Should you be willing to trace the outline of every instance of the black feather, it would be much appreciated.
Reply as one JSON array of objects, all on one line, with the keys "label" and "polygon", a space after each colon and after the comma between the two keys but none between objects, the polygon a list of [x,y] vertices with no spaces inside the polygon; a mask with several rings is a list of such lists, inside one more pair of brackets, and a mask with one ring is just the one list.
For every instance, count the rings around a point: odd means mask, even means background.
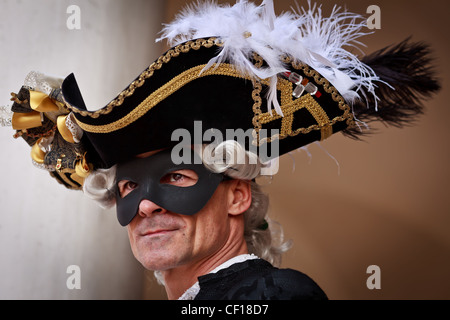
[{"label": "black feather", "polygon": [[[381,81],[376,83],[377,87],[375,91],[376,95],[379,99],[377,103],[378,110],[375,110],[375,99],[372,94],[363,90],[359,94],[364,98],[353,103],[353,112],[356,119],[367,124],[374,121],[380,121],[388,125],[400,127],[414,123],[424,110],[423,101],[439,90],[440,86],[434,69],[429,46],[423,43],[413,43],[409,38],[398,44],[387,47],[364,57],[361,61],[372,68]],[[357,127],[344,130],[345,135],[358,139],[363,132]]]}]

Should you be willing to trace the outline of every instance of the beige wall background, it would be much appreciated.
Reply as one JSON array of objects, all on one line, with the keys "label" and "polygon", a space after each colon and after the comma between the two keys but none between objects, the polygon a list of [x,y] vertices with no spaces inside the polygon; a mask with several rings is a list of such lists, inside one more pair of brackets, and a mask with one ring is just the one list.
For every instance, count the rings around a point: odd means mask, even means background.
[{"label": "beige wall background", "polygon": [[[285,238],[294,240],[294,246],[286,255],[282,266],[299,270],[308,274],[319,283],[331,299],[450,299],[450,170],[449,127],[447,123],[450,116],[449,99],[449,64],[448,15],[450,3],[440,0],[421,1],[413,0],[335,0],[331,1],[319,1],[325,14],[329,14],[334,4],[368,17],[367,8],[374,4],[381,8],[381,29],[363,39],[367,47],[362,51],[370,53],[411,36],[414,41],[425,41],[432,46],[442,81],[443,90],[431,101],[427,102],[426,114],[420,118],[416,126],[400,129],[376,125],[377,133],[361,142],[354,141],[337,134],[319,145],[309,146],[310,157],[303,151],[282,157],[279,172],[265,189],[271,196],[271,216],[285,226]],[[381,270],[381,290],[369,290],[366,285],[367,269],[371,265],[378,265]],[[187,1],[169,0],[165,21],[171,21],[175,14]],[[275,10],[279,13],[297,6],[293,0],[275,0]],[[296,1],[302,6],[307,6],[307,1]],[[219,1],[223,3],[234,3],[234,1]]]},{"label": "beige wall background", "polygon": [[[295,246],[286,254],[282,266],[299,270],[314,278],[332,299],[450,299],[450,212],[449,127],[448,88],[450,71],[447,59],[450,52],[447,31],[449,4],[442,0],[416,1],[335,0],[322,2],[324,12],[329,13],[334,3],[365,16],[368,5],[377,4],[381,9],[381,29],[364,39],[366,54],[411,36],[415,41],[425,41],[432,45],[444,88],[432,101],[427,102],[427,110],[415,126],[401,129],[376,126],[377,133],[361,142],[350,140],[338,134],[319,145],[313,144],[308,149],[309,153],[302,151],[282,157],[279,172],[265,189],[271,196],[271,216],[285,227],[285,239],[292,239]],[[28,298],[35,299],[166,299],[164,289],[133,260],[124,229],[117,224],[114,211],[103,212],[80,193],[65,191],[44,172],[33,167],[28,157],[29,149],[24,141],[14,141],[10,129],[0,128],[0,171],[3,182],[0,186],[0,299]],[[132,6],[126,1],[49,0],[35,1],[0,0],[0,105],[7,102],[10,92],[19,89],[27,73],[32,70],[64,76],[74,71],[86,101],[93,108],[103,106],[164,51],[153,42],[163,22],[170,22],[177,11],[190,1],[180,0],[156,1],[134,0]],[[73,3],[81,8],[81,30],[73,31],[66,29],[66,8]],[[67,265],[80,265],[82,274],[82,290],[67,290]],[[367,269],[371,264],[381,267],[381,290],[370,290],[366,287]],[[296,5],[292,0],[275,0],[275,10],[280,12]],[[299,5],[306,5],[308,1],[299,1]]]}]

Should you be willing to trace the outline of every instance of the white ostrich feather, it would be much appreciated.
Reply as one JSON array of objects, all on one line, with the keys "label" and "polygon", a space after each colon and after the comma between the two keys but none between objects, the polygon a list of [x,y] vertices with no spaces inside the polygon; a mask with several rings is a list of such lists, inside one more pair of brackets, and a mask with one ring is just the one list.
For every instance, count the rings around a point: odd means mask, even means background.
[{"label": "white ostrich feather", "polygon": [[[223,44],[218,55],[209,61],[206,68],[210,68],[213,64],[228,61],[242,74],[263,79],[270,79],[270,89],[268,93],[268,109],[274,107],[278,114],[283,115],[276,96],[277,74],[287,71],[280,58],[287,54],[299,61],[307,64],[323,75],[349,103],[359,97],[358,92],[361,87],[365,87],[368,92],[374,94],[374,81],[379,80],[373,70],[362,62],[346,48],[357,47],[362,44],[356,40],[370,32],[364,31],[367,22],[362,16],[344,11],[335,6],[329,17],[323,17],[321,7],[308,2],[308,9],[293,9],[278,16],[275,14],[273,0],[264,0],[260,6],[246,0],[238,0],[235,5],[219,5],[213,1],[198,2],[185,8],[172,23],[165,25],[157,42],[166,39],[171,46],[198,38],[217,37]],[[251,62],[254,52],[260,55],[268,65],[264,68],[257,68]]]}]

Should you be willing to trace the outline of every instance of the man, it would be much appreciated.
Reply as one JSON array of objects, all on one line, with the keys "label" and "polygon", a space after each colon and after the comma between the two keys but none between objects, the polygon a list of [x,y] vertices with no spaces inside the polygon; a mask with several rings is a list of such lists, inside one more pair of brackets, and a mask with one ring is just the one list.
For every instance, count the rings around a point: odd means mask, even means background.
[{"label": "man", "polygon": [[[215,192],[199,211],[191,215],[186,215],[172,212],[150,200],[155,198],[153,194],[148,194],[146,198],[140,202],[136,214],[127,227],[131,246],[136,259],[147,269],[161,271],[169,299],[179,298],[186,292],[183,298],[194,297],[194,291],[187,288],[200,288],[197,298],[220,299],[291,299],[296,298],[310,299],[327,298],[321,289],[307,276],[292,270],[279,270],[254,255],[249,255],[249,248],[244,235],[254,232],[245,222],[262,215],[256,228],[260,233],[265,231],[260,229],[268,207],[250,208],[260,201],[261,196],[256,194],[253,200],[251,181],[247,180],[226,178],[223,174],[216,174],[219,179],[216,190],[210,185],[211,175],[204,181],[201,173],[208,171],[201,163],[194,169],[180,169],[166,173],[160,178],[160,171],[156,176],[157,183],[174,186],[184,191],[193,186],[201,187],[203,183]],[[145,174],[145,164],[156,167],[159,160],[151,157],[159,157],[170,164],[171,151],[146,154],[145,162],[140,159],[132,162],[135,169],[139,166],[138,179]],[[118,191],[120,198],[125,198],[140,188],[138,184],[127,179],[120,180],[124,169],[119,165],[117,169]],[[198,199],[189,198],[182,204],[186,207]],[[265,249],[270,252],[273,245],[270,240]],[[239,170],[241,174],[249,170],[243,165]],[[269,255],[265,258],[278,258],[275,254]],[[206,193],[211,191],[206,189],[195,191]],[[183,197],[179,196],[171,199],[172,202]],[[260,166],[260,164],[247,164],[247,166]],[[253,241],[249,240],[249,245],[253,248]],[[263,254],[252,248],[254,253]],[[120,199],[117,206],[120,211]],[[138,165],[143,162],[144,167]]]},{"label": "man", "polygon": [[[264,219],[267,214],[267,199],[253,180],[258,174],[263,165],[259,162],[251,164],[247,152],[236,141],[227,141],[226,145],[237,153],[244,152],[245,163],[222,163],[228,169],[223,173],[213,173],[212,168],[207,169],[203,163],[174,165],[171,150],[155,151],[140,155],[136,158],[107,170],[102,170],[89,176],[84,185],[85,194],[97,197],[98,201],[108,202],[99,197],[100,191],[115,189],[117,206],[119,221],[127,226],[131,247],[136,258],[146,269],[160,271],[169,299],[183,298],[214,299],[326,299],[324,292],[307,276],[297,271],[278,269],[259,257],[275,262],[280,262],[281,252],[285,251],[286,244],[277,245]],[[180,206],[173,212],[166,209],[175,203]],[[191,193],[194,186],[196,195],[185,197],[183,193]],[[135,196],[130,202],[126,203],[128,196]],[[196,208],[191,212],[186,212],[191,206]],[[107,191],[103,198],[109,198]],[[113,181],[108,186],[105,181]],[[171,189],[166,186],[176,187]]]},{"label": "man", "polygon": [[[276,268],[287,245],[273,241],[278,238],[267,214],[267,199],[253,180],[262,174],[263,163],[315,141],[323,140],[340,131],[352,137],[359,135],[362,124],[377,120],[400,126],[422,112],[421,99],[438,90],[439,86],[430,67],[427,46],[406,41],[360,59],[344,48],[356,44],[356,39],[365,34],[366,22],[361,16],[335,10],[326,18],[314,7],[297,14],[288,12],[276,17],[272,1],[266,0],[259,6],[247,1],[239,1],[233,6],[222,6],[212,3],[198,4],[185,10],[175,21],[164,28],[161,39],[167,39],[172,47],[145,70],[122,92],[105,107],[96,111],[87,110],[74,76],[70,75],[62,82],[35,73],[17,95],[13,95],[13,127],[32,147],[33,160],[68,188],[81,189],[105,206],[116,205],[119,223],[127,227],[133,254],[147,269],[159,271],[170,299],[326,299],[326,295],[314,281],[298,271]],[[234,137],[222,139],[230,129],[233,133],[252,132],[241,144]],[[179,130],[194,138],[180,146]],[[244,161],[227,161],[229,153]],[[272,153],[267,153],[268,146],[275,146]]]}]

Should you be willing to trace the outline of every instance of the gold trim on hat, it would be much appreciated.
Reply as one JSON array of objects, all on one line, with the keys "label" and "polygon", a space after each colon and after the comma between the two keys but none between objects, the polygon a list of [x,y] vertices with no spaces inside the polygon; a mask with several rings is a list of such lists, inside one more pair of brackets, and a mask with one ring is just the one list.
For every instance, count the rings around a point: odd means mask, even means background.
[{"label": "gold trim on hat", "polygon": [[[295,136],[299,134],[307,134],[314,130],[321,130],[321,140],[325,140],[333,134],[333,130],[332,126],[338,122],[346,121],[348,127],[354,126],[354,117],[348,104],[346,104],[344,99],[332,85],[315,70],[304,64],[292,61],[290,57],[284,57],[283,62],[292,64],[293,69],[302,70],[306,76],[314,78],[316,84],[329,94],[343,112],[343,114],[330,120],[327,114],[316,100],[310,94],[306,94],[296,100],[292,100],[293,84],[289,81],[285,79],[278,79],[277,89],[281,91],[281,109],[284,115],[279,133],[265,138],[260,139],[259,132],[263,125],[282,118],[279,114],[261,113],[261,107],[262,101],[260,97],[260,93],[262,89],[261,83],[266,84],[268,82],[264,80],[254,86],[254,90],[252,96],[255,102],[253,109],[255,116],[252,121],[255,128],[254,140],[251,143],[258,146],[264,143],[269,143],[274,140],[279,139],[283,139],[289,136]],[[305,128],[292,129],[294,112],[304,107],[307,109],[318,123]]]},{"label": "gold trim on hat", "polygon": [[128,88],[123,91],[105,107],[96,111],[92,111],[80,110],[64,100],[67,107],[75,113],[92,118],[97,118],[102,115],[111,113],[114,108],[123,104],[125,98],[134,94],[135,89],[142,86],[146,80],[153,76],[155,70],[161,69],[164,63],[170,62],[172,58],[177,57],[182,53],[187,53],[192,49],[197,50],[202,47],[209,48],[214,45],[219,46],[223,46],[223,43],[218,40],[214,37],[207,39],[199,39],[181,44],[169,50],[163,55],[159,57],[157,61],[153,63],[144,71],[140,75],[137,80],[133,81]]},{"label": "gold trim on hat", "polygon": [[178,90],[192,81],[207,76],[214,75],[231,76],[246,79],[229,64],[212,65],[208,70],[201,72],[206,66],[206,63],[189,69],[175,77],[151,94],[135,108],[129,113],[120,119],[111,123],[103,125],[92,125],[81,122],[79,119],[76,119],[77,123],[84,131],[94,133],[110,133],[121,129],[131,124],[143,116],[155,106]]},{"label": "gold trim on hat", "polygon": [[[304,64],[292,61],[290,57],[284,57],[283,61],[298,70],[302,70],[306,76],[314,78],[316,84],[329,94],[343,112],[343,114],[331,120],[320,104],[308,93],[297,99],[293,99],[293,84],[286,79],[278,78],[277,89],[281,91],[281,108],[283,116],[280,133],[259,140],[259,133],[263,125],[281,118],[279,114],[262,113],[261,109],[262,99],[260,95],[262,88],[261,84],[268,85],[268,80],[251,79],[239,73],[229,64],[212,65],[208,70],[204,70],[206,64],[199,65],[183,72],[152,93],[129,113],[120,119],[109,124],[99,125],[87,124],[76,118],[77,123],[84,131],[94,133],[110,133],[124,128],[137,120],[162,101],[187,84],[196,79],[207,76],[214,75],[230,76],[253,81],[254,87],[252,95],[254,102],[253,108],[254,144],[270,143],[273,139],[283,139],[289,136],[295,136],[301,133],[307,134],[314,130],[321,130],[321,141],[333,134],[333,125],[338,122],[345,121],[349,127],[355,124],[350,108],[343,98],[331,84],[316,71]],[[81,110],[68,106],[73,112],[96,119],[102,114],[109,114],[114,107],[122,105],[125,98],[132,95],[137,87],[142,86],[145,81],[152,76],[155,70],[159,69],[173,58],[188,52],[192,49],[197,50],[201,47],[209,47],[220,44],[214,37],[207,40],[200,39],[177,46],[162,56],[146,70],[125,90],[114,100],[104,108],[94,112]],[[294,113],[302,108],[306,108],[318,123],[305,128],[292,128]]]}]

